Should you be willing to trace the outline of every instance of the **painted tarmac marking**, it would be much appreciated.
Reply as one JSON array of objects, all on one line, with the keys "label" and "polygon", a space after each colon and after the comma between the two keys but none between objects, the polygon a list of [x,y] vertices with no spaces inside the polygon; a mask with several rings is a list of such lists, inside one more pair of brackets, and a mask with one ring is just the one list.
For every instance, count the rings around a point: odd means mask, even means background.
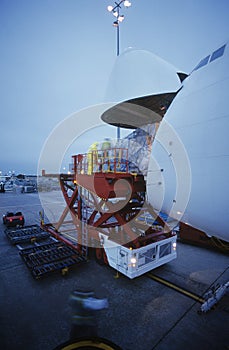
[{"label": "painted tarmac marking", "polygon": [[147,276],[152,279],[164,285],[169,287],[169,288],[173,289],[182,294],[185,295],[190,298],[193,299],[201,304],[205,302],[205,301],[202,297],[195,294],[185,289],[180,287],[175,284],[168,281],[158,276],[151,274],[153,273],[148,273]]}]

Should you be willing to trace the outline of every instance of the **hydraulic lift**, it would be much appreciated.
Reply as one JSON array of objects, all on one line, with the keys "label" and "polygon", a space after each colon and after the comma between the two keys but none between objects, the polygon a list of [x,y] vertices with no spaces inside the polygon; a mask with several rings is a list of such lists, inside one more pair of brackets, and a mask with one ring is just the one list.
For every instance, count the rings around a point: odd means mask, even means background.
[{"label": "hydraulic lift", "polygon": [[[109,265],[130,278],[136,277],[176,258],[176,234],[156,212],[146,202],[146,184],[143,174],[132,172],[128,158],[128,150],[121,148],[112,148],[104,152],[98,150],[85,154],[72,155],[73,165],[72,174],[59,174],[60,185],[66,204],[65,208],[60,216],[58,222],[50,224],[43,224],[44,228],[59,240],[63,241],[73,248],[78,250],[83,257],[87,258],[89,248],[95,251],[96,260],[100,263]],[[71,222],[76,230],[64,230],[65,225],[71,223],[67,218],[70,212]],[[141,220],[146,213],[152,216],[152,225]]]}]

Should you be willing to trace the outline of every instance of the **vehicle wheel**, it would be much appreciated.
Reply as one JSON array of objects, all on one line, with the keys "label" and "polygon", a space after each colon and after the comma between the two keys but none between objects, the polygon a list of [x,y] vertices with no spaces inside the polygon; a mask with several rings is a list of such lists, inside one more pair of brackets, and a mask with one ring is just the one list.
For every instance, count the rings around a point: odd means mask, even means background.
[{"label": "vehicle wheel", "polygon": [[104,249],[105,248],[96,248],[95,251],[95,258],[96,262],[100,265],[109,265],[106,253]]},{"label": "vehicle wheel", "polygon": [[107,256],[105,251],[103,248],[103,257],[104,263],[105,265],[109,265]]},{"label": "vehicle wheel", "polygon": [[95,256],[96,262],[100,265],[105,265],[103,254],[104,249],[102,248],[96,248],[95,251]]}]

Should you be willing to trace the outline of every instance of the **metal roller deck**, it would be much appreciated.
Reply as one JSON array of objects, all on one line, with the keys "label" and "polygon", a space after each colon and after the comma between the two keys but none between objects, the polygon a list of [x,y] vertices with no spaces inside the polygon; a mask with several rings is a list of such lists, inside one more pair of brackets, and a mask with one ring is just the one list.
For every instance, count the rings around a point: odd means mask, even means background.
[{"label": "metal roller deck", "polygon": [[63,242],[52,242],[54,243],[40,245],[30,248],[22,249],[19,253],[22,258],[31,272],[33,277],[36,279],[38,279],[46,275],[59,270],[64,274],[67,272],[69,267],[79,263],[86,262],[86,259],[76,250],[68,246]]},{"label": "metal roller deck", "polygon": [[31,226],[26,226],[22,228],[10,229],[6,228],[5,233],[8,238],[13,245],[35,241],[40,241],[50,237],[50,233],[44,230],[40,227],[37,225],[29,225]]}]

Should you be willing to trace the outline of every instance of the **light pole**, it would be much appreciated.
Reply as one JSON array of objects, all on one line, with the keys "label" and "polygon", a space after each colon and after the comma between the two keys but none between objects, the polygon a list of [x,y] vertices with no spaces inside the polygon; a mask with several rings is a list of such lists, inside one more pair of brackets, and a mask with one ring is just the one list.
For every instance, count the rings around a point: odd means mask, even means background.
[{"label": "light pole", "polygon": [[[124,15],[120,14],[121,7],[122,3],[126,8],[129,8],[131,6],[131,2],[128,0],[122,0],[118,2],[117,3],[116,1],[114,6],[109,5],[107,8],[108,11],[112,13],[116,18],[117,19],[113,22],[113,26],[116,27],[117,33],[117,48],[116,55],[119,56],[120,50],[120,44],[119,25],[124,19]],[[120,137],[120,126],[118,126],[117,129],[117,138],[119,141]]]}]

